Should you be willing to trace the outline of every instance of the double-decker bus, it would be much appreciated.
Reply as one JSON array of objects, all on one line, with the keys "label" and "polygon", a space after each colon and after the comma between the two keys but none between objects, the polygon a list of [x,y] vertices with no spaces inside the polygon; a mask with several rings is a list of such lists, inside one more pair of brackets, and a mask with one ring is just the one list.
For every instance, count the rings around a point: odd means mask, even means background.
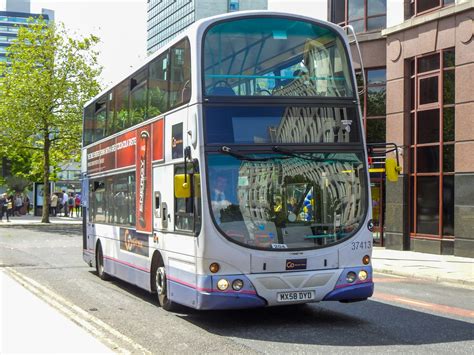
[{"label": "double-decker bus", "polygon": [[371,213],[367,159],[357,92],[347,37],[341,28],[333,24],[306,17],[267,11],[252,11],[221,15],[199,21],[149,58],[145,64],[124,80],[95,97],[85,106],[82,163],[84,219],[83,258],[104,280],[112,275],[156,294],[159,304],[168,311],[178,304],[198,309],[230,309],[325,301],[353,302],[367,299],[373,292],[371,257],[372,248]]}]

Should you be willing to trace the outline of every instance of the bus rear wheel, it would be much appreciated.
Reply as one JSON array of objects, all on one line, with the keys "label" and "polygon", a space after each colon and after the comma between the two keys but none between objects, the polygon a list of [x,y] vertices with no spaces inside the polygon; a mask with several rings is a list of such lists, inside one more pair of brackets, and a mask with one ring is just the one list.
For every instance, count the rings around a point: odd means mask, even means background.
[{"label": "bus rear wheel", "polygon": [[167,296],[167,280],[165,266],[161,266],[156,269],[155,276],[155,283],[158,301],[160,305],[164,310],[169,311],[173,311],[175,308],[175,303],[170,300]]},{"label": "bus rear wheel", "polygon": [[103,280],[107,280],[110,278],[108,274],[104,271],[104,261],[102,248],[100,242],[99,242],[96,249],[96,271],[98,276]]}]

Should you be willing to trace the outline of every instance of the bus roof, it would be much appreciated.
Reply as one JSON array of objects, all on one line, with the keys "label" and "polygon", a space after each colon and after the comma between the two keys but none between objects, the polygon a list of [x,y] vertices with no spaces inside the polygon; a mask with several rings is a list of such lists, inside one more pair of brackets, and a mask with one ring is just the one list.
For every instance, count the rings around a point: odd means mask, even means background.
[{"label": "bus roof", "polygon": [[183,32],[173,39],[167,45],[160,48],[144,60],[138,67],[134,68],[126,75],[119,80],[108,86],[84,105],[84,108],[88,106],[103,96],[108,92],[148,64],[172,46],[187,37],[190,38],[202,37],[207,28],[217,22],[228,19],[249,17],[268,16],[275,16],[292,18],[304,20],[322,24],[330,28],[339,34],[347,42],[343,29],[338,25],[322,20],[298,14],[265,10],[249,10],[245,11],[240,11],[212,16],[197,21],[191,25]]}]

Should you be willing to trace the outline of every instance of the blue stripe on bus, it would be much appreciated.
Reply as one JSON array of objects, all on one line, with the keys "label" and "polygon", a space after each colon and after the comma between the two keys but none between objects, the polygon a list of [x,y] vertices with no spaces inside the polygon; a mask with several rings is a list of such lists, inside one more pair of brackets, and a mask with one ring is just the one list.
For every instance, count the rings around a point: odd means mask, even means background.
[{"label": "blue stripe on bus", "polygon": [[[369,265],[363,266],[345,268],[340,275],[333,290],[324,297],[323,301],[353,301],[362,300],[372,296],[374,288],[374,285],[372,281],[372,267]],[[357,279],[354,283],[349,283],[346,279],[348,273],[353,271],[357,276],[360,270],[365,270],[367,273],[367,279],[362,281]]]},{"label": "blue stripe on bus", "polygon": [[339,288],[334,290],[328,294],[324,297],[323,301],[351,301],[364,300],[373,295],[374,287],[373,282],[366,282],[364,283],[354,284],[343,288]]},{"label": "blue stripe on bus", "polygon": [[262,298],[256,295],[232,293],[220,293],[222,292],[205,293],[199,292],[198,295],[197,306],[196,308],[204,310],[209,310],[213,309],[215,310],[253,308],[262,307],[266,306],[266,301]]}]

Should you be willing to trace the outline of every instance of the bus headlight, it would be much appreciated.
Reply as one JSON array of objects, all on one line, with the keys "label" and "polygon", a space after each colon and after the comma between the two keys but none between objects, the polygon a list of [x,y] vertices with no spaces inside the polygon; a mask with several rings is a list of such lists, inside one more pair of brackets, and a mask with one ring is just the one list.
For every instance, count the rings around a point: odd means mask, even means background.
[{"label": "bus headlight", "polygon": [[358,276],[359,280],[364,281],[368,278],[368,273],[364,270],[360,270],[358,274]]},{"label": "bus headlight", "polygon": [[346,277],[346,281],[349,283],[353,283],[357,278],[357,276],[355,272],[351,271],[347,273]]},{"label": "bus headlight", "polygon": [[232,286],[233,290],[238,291],[240,291],[243,287],[244,284],[242,280],[238,279],[237,279],[232,282]]},{"label": "bus headlight", "polygon": [[229,286],[229,282],[225,279],[220,279],[217,283],[217,288],[222,291],[225,291]]}]

